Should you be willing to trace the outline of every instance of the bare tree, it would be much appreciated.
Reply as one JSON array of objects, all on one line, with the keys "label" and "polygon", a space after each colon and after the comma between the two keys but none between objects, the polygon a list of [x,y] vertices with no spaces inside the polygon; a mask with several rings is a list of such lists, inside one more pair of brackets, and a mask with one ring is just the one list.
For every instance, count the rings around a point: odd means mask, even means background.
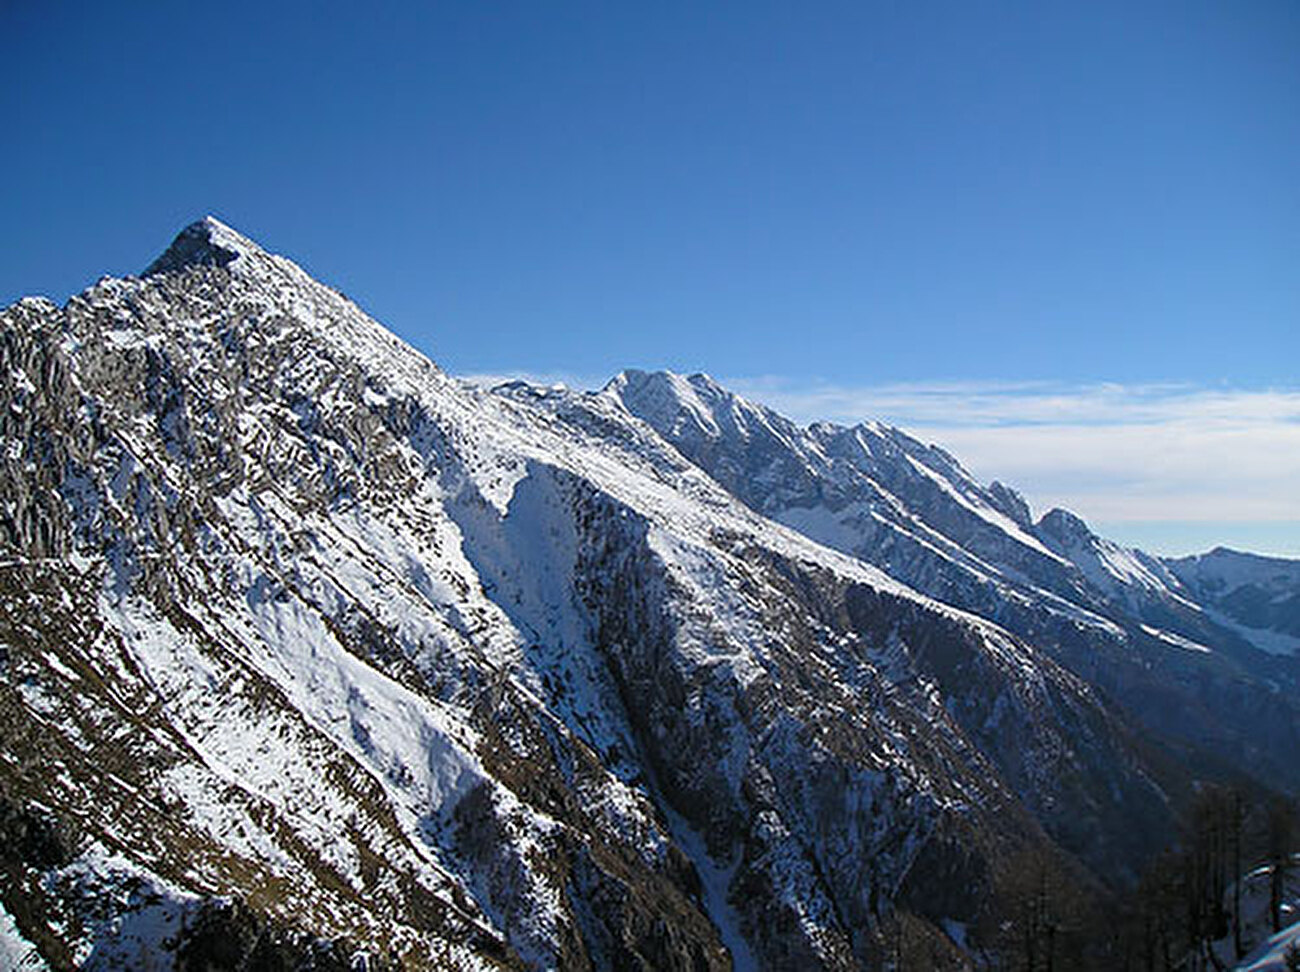
[{"label": "bare tree", "polygon": [[1300,972],[1300,946],[1294,941],[1288,945],[1283,955],[1284,965],[1288,972]]},{"label": "bare tree", "polygon": [[1275,796],[1268,805],[1266,823],[1266,852],[1270,873],[1269,911],[1272,931],[1277,934],[1282,928],[1281,910],[1285,895],[1286,880],[1293,866],[1293,852],[1296,839],[1296,825],[1294,809],[1290,802]]},{"label": "bare tree", "polygon": [[1229,822],[1232,853],[1232,876],[1233,896],[1232,923],[1234,954],[1237,959],[1243,958],[1245,951],[1242,936],[1241,891],[1243,876],[1243,851],[1245,816],[1245,806],[1241,791],[1235,788],[1230,791],[1230,817]]}]

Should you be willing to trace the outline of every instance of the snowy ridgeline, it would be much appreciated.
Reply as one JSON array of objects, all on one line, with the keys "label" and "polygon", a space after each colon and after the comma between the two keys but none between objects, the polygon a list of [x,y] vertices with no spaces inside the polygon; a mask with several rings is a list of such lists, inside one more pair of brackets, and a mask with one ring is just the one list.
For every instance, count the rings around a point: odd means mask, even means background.
[{"label": "snowy ridgeline", "polygon": [[[1047,861],[1092,888],[1087,872],[1126,873],[1168,832],[1189,770],[1149,760],[1133,722],[1172,748],[1204,745],[1286,782],[1285,741],[1300,723],[1279,687],[1286,674],[1194,599],[1211,587],[1221,616],[1245,617],[1233,594],[1263,582],[1185,584],[1179,567],[1112,545],[1060,510],[1036,523],[1011,489],[976,484],[950,456],[881,426],[801,428],[702,379],[628,373],[597,394],[515,385],[484,392],[447,377],[340,295],[213,220],[188,229],[143,279],[105,280],[64,307],[28,300],[4,312],[0,360],[6,461],[0,468],[0,716],[15,732],[0,755],[0,785],[11,833],[65,832],[49,854],[16,838],[6,845],[0,961],[109,966],[181,965],[224,936],[244,948],[440,967],[875,968],[968,966],[1020,933],[1015,860]],[[1287,615],[1253,613],[1239,625],[1273,624],[1284,638]]]}]

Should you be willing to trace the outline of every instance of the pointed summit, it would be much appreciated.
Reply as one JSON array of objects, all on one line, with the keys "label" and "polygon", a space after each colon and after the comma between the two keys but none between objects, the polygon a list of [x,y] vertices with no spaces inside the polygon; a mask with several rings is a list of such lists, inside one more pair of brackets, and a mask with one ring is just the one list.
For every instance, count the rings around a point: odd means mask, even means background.
[{"label": "pointed summit", "polygon": [[144,276],[174,271],[194,266],[227,266],[245,254],[259,249],[254,243],[210,215],[189,225],[178,234],[165,252],[146,268]]},{"label": "pointed summit", "polygon": [[619,398],[627,409],[662,432],[671,428],[675,434],[689,426],[708,437],[717,438],[723,433],[715,420],[713,404],[704,400],[699,393],[702,389],[697,384],[698,375],[687,378],[670,371],[648,372],[632,369],[622,372],[606,385],[604,390]]}]

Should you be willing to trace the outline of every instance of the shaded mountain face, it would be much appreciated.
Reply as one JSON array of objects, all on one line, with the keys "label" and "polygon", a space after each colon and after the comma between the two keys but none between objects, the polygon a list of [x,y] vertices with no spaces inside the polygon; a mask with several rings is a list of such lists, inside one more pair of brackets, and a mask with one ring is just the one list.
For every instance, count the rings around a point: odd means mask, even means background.
[{"label": "shaded mountain face", "polygon": [[[1069,873],[1081,900],[1100,895],[1166,839],[1189,765],[1137,738],[1132,709],[1108,701],[1135,658],[1174,728],[1190,684],[1229,685],[1255,705],[1254,650],[1242,639],[1204,653],[1171,641],[1198,633],[1141,611],[1197,612],[1180,574],[1143,558],[1157,584],[1127,607],[1089,576],[1084,547],[1109,564],[1112,548],[1069,524],[1035,523],[1010,489],[978,487],[951,458],[888,429],[803,429],[692,378],[625,375],[600,395],[511,386],[484,393],[450,378],[339,294],[212,219],[186,229],[141,278],[106,279],[62,307],[29,298],[0,315],[0,904],[0,945],[59,967],[345,967],[363,953],[373,968],[873,968],[906,950],[923,967],[964,967],[973,948],[997,952],[1014,913],[1018,860],[1046,862]],[[1273,734],[1295,733],[1294,710],[1276,701]],[[1219,744],[1169,732],[1188,751]],[[1226,713],[1205,731],[1229,733],[1238,724]]]},{"label": "shaded mountain face", "polygon": [[1167,561],[1169,569],[1219,623],[1236,631],[1263,650],[1285,655],[1300,655],[1300,562],[1265,557],[1219,548],[1206,554]]},{"label": "shaded mountain face", "polygon": [[804,428],[719,386],[707,376],[629,371],[615,378],[605,390],[755,511],[879,568],[925,594],[988,618],[1027,639],[1114,699],[1137,725],[1199,767],[1240,767],[1292,789],[1300,785],[1300,765],[1290,756],[1300,738],[1297,714],[1299,563],[1220,551],[1194,558],[1163,560],[1099,537],[1069,511],[1051,510],[1035,523],[1020,495],[998,483],[983,487],[944,451],[872,422],[848,428],[823,423]]}]

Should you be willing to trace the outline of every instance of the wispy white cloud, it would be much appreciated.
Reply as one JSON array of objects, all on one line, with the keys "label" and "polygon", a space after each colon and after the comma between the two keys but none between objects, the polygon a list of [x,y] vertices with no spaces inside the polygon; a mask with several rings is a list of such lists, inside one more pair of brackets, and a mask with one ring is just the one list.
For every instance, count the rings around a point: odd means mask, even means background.
[{"label": "wispy white cloud", "polygon": [[902,383],[872,386],[798,385],[782,378],[737,378],[723,382],[742,394],[764,402],[790,416],[807,421],[820,419],[853,423],[869,417],[908,427],[933,426],[939,427],[1050,424],[1092,425],[1154,423],[1184,420],[1227,422],[1257,421],[1300,422],[1300,390],[1222,390],[1173,383],[1129,385],[1109,383],[1074,385],[1043,381],[992,382]]},{"label": "wispy white cloud", "polygon": [[1075,424],[979,427],[922,426],[910,429],[916,436],[943,445],[981,478],[998,478],[1024,489],[1038,508],[1062,505],[1101,520],[1300,520],[1300,424],[1258,422],[1232,425],[1181,419],[1155,423],[1084,425]]},{"label": "wispy white cloud", "polygon": [[[1274,552],[1300,555],[1300,389],[1225,389],[1173,383],[1072,385],[1051,381],[900,383],[857,387],[762,377],[720,379],[722,384],[803,423],[821,420],[852,424],[869,418],[898,426],[918,438],[945,447],[982,481],[998,479],[1022,491],[1037,512],[1063,505],[1095,524],[1106,524],[1116,539],[1124,540],[1125,524],[1133,524],[1133,542],[1139,542],[1138,530],[1164,530],[1169,552],[1179,548],[1177,524],[1187,525],[1185,550],[1204,549],[1203,539],[1190,540],[1198,525],[1224,531],[1235,525],[1277,524]],[[606,379],[568,374],[520,374],[466,377],[484,385],[517,378],[539,384],[598,389]]]},{"label": "wispy white cloud", "polygon": [[1175,384],[1070,386],[1052,382],[901,384],[862,387],[810,386],[766,378],[729,381],[738,391],[803,421],[826,419],[849,423],[868,418],[889,422],[949,450],[980,479],[1000,479],[1022,490],[1037,510],[1064,505],[1092,521],[1112,524],[1170,522],[1252,523],[1290,521],[1300,526],[1300,389],[1232,390]]}]

